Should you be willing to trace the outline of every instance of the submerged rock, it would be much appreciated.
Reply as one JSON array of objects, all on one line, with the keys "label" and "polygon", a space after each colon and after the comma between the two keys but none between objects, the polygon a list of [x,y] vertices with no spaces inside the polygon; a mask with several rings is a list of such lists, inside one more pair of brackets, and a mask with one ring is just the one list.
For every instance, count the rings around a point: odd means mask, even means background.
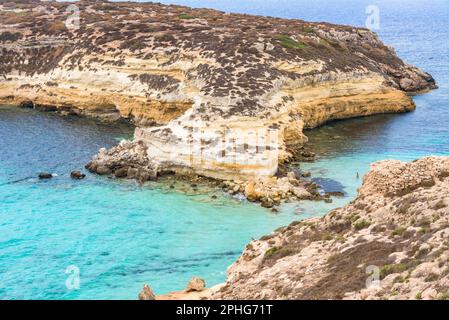
[{"label": "submerged rock", "polygon": [[340,191],[329,191],[331,192],[326,192],[325,195],[328,196],[340,197],[344,197],[345,195],[345,193]]},{"label": "submerged rock", "polygon": [[39,179],[50,179],[54,176],[50,173],[46,172],[42,172],[38,174]]},{"label": "submerged rock", "polygon": [[80,172],[81,171],[72,171],[70,175],[72,179],[80,180],[85,178],[86,176],[85,174]]},{"label": "submerged rock", "polygon": [[264,197],[260,200],[261,202],[261,206],[265,208],[272,208],[274,205],[274,201],[272,199],[265,197]]}]

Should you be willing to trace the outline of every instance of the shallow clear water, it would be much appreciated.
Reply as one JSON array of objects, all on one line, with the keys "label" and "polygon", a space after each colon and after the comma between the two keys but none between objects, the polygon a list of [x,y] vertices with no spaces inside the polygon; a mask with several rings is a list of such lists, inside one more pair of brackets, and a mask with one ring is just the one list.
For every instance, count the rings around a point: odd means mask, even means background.
[{"label": "shallow clear water", "polygon": [[[63,118],[57,115],[9,107],[1,107],[0,115],[0,297],[4,299],[32,298],[37,299],[74,299],[111,298],[134,299],[144,283],[149,282],[159,294],[182,288],[192,276],[201,275],[210,285],[223,281],[226,267],[240,254],[243,247],[252,237],[258,237],[292,220],[293,214],[274,215],[261,207],[233,199],[216,190],[217,199],[212,199],[210,193],[176,192],[159,183],[151,183],[141,186],[131,181],[118,181],[90,174],[82,181],[70,180],[71,170],[80,169],[100,147],[110,147],[133,132],[128,128],[102,125],[85,119]],[[67,290],[65,270],[73,264],[80,269],[80,290]],[[58,175],[52,179],[43,181],[36,178],[39,171],[48,171]]]},{"label": "shallow clear water", "polygon": [[[348,196],[331,204],[317,203],[285,204],[280,214],[274,215],[265,209],[217,193],[219,199],[212,199],[209,193],[197,194],[172,191],[160,184],[151,183],[141,186],[129,181],[117,181],[89,174],[84,181],[72,181],[69,176],[71,170],[80,169],[100,147],[109,147],[131,134],[130,128],[101,125],[85,119],[63,118],[56,115],[5,107],[0,108],[0,299],[32,298],[37,299],[134,299],[144,283],[149,283],[159,293],[180,289],[193,275],[201,275],[211,286],[224,280],[226,267],[238,257],[247,242],[293,220],[323,214],[331,208],[345,204],[352,198],[361,182],[355,175],[366,172],[370,162],[387,158],[410,160],[426,154],[449,155],[449,46],[448,26],[449,1],[377,1],[381,15],[381,28],[378,32],[386,43],[394,46],[401,57],[431,73],[440,85],[440,89],[415,98],[418,107],[415,112],[402,115],[386,115],[336,122],[307,133],[320,159],[314,163],[301,165],[331,188],[343,188]],[[232,11],[358,25],[363,25],[366,17],[364,8],[372,1],[306,1],[270,0],[246,1],[239,0],[189,1],[176,0],[168,2]],[[67,290],[65,269],[72,264],[80,268],[80,290]],[[35,179],[39,171],[49,171],[59,175],[48,182]]]}]

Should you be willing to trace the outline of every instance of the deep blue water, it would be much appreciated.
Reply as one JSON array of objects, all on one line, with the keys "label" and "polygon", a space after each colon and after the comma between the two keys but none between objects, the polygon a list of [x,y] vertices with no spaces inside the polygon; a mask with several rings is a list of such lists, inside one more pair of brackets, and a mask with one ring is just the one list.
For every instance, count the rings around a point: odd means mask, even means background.
[{"label": "deep blue water", "polygon": [[[307,133],[320,158],[316,163],[302,165],[330,188],[343,188],[348,196],[331,204],[316,203],[286,204],[277,216],[255,205],[233,199],[217,192],[218,198],[213,200],[210,193],[194,194],[187,186],[187,192],[174,191],[159,183],[151,183],[141,186],[129,181],[118,181],[89,174],[84,181],[72,181],[69,176],[71,170],[80,169],[100,147],[109,147],[131,134],[130,128],[102,125],[85,119],[63,118],[56,115],[5,107],[0,108],[0,299],[134,299],[144,283],[148,283],[159,293],[181,289],[193,275],[203,276],[210,286],[224,280],[226,267],[238,257],[247,242],[293,220],[326,213],[330,208],[347,203],[354,195],[361,182],[355,175],[366,173],[370,162],[387,158],[410,160],[425,155],[449,155],[449,1],[370,1],[356,0],[336,1],[238,0],[188,1],[177,0],[161,2],[216,8],[224,11],[249,13],[363,26],[366,18],[365,7],[375,3],[380,9],[380,30],[376,30],[387,44],[394,46],[401,57],[431,73],[441,88],[416,98],[417,111],[401,115],[385,115],[335,122]],[[65,269],[72,264],[80,269],[80,289],[67,290]],[[50,171],[57,174],[51,181],[40,181],[35,178],[39,171]]]}]

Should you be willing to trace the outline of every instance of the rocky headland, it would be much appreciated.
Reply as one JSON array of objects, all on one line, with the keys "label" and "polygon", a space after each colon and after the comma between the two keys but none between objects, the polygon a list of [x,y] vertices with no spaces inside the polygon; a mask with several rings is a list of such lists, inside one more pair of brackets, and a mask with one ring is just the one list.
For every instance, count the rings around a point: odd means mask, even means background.
[{"label": "rocky headland", "polygon": [[323,217],[294,222],[248,244],[237,261],[228,268],[226,283],[193,292],[186,290],[159,296],[154,295],[154,299],[345,299],[379,300],[384,299],[438,299],[449,300],[449,157],[427,157],[408,163],[395,160],[386,160],[372,164],[371,169],[366,175],[356,198],[343,208],[332,210]]},{"label": "rocky headland", "polygon": [[90,171],[146,181],[167,172],[198,175],[227,181],[226,190],[243,192],[250,199],[264,202],[268,206],[290,196],[301,199],[318,198],[297,173],[294,180],[283,165],[292,160],[314,158],[303,148],[308,139],[303,133],[303,128],[312,128],[331,120],[391,112],[406,112],[416,108],[410,95],[435,88],[435,81],[430,75],[402,61],[391,48],[383,44],[375,33],[363,28],[239,14],[230,14],[213,10],[152,3],[111,3],[104,1],[80,1],[75,3],[29,0],[0,2],[0,104],[11,104],[69,115],[84,115],[108,121],[126,120],[136,124],[134,140],[124,142],[110,150],[101,150],[87,166]]}]

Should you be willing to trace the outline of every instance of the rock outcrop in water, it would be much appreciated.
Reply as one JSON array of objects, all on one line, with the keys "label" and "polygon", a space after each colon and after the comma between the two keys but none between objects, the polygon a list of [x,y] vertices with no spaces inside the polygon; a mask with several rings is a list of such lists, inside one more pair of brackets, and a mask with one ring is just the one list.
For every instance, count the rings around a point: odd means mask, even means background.
[{"label": "rock outcrop in water", "polygon": [[[392,48],[385,46],[373,32],[362,28],[238,14],[230,14],[208,9],[192,9],[180,6],[145,3],[112,3],[100,1],[78,1],[75,5],[51,1],[23,0],[0,2],[0,103],[21,105],[47,111],[90,116],[109,121],[128,119],[137,124],[134,143],[143,142],[146,158],[137,164],[146,168],[145,175],[167,170],[179,172],[188,171],[219,179],[244,180],[276,174],[278,163],[286,161],[307,141],[302,129],[316,127],[330,120],[388,112],[402,112],[411,110],[415,107],[408,94],[436,88],[432,76],[400,60]],[[128,161],[127,148],[113,151],[124,159],[117,159],[102,151],[94,160],[92,166],[100,169],[99,173],[113,173],[115,163]],[[126,172],[126,176],[140,173]],[[76,23],[78,9],[79,29]]]},{"label": "rock outcrop in water", "polygon": [[428,157],[409,163],[392,160],[383,161],[373,164],[370,171],[364,178],[363,186],[359,190],[357,198],[345,207],[331,211],[326,216],[293,223],[247,245],[242,255],[228,270],[228,277],[225,285],[210,296],[219,299],[449,299],[449,157]]}]

